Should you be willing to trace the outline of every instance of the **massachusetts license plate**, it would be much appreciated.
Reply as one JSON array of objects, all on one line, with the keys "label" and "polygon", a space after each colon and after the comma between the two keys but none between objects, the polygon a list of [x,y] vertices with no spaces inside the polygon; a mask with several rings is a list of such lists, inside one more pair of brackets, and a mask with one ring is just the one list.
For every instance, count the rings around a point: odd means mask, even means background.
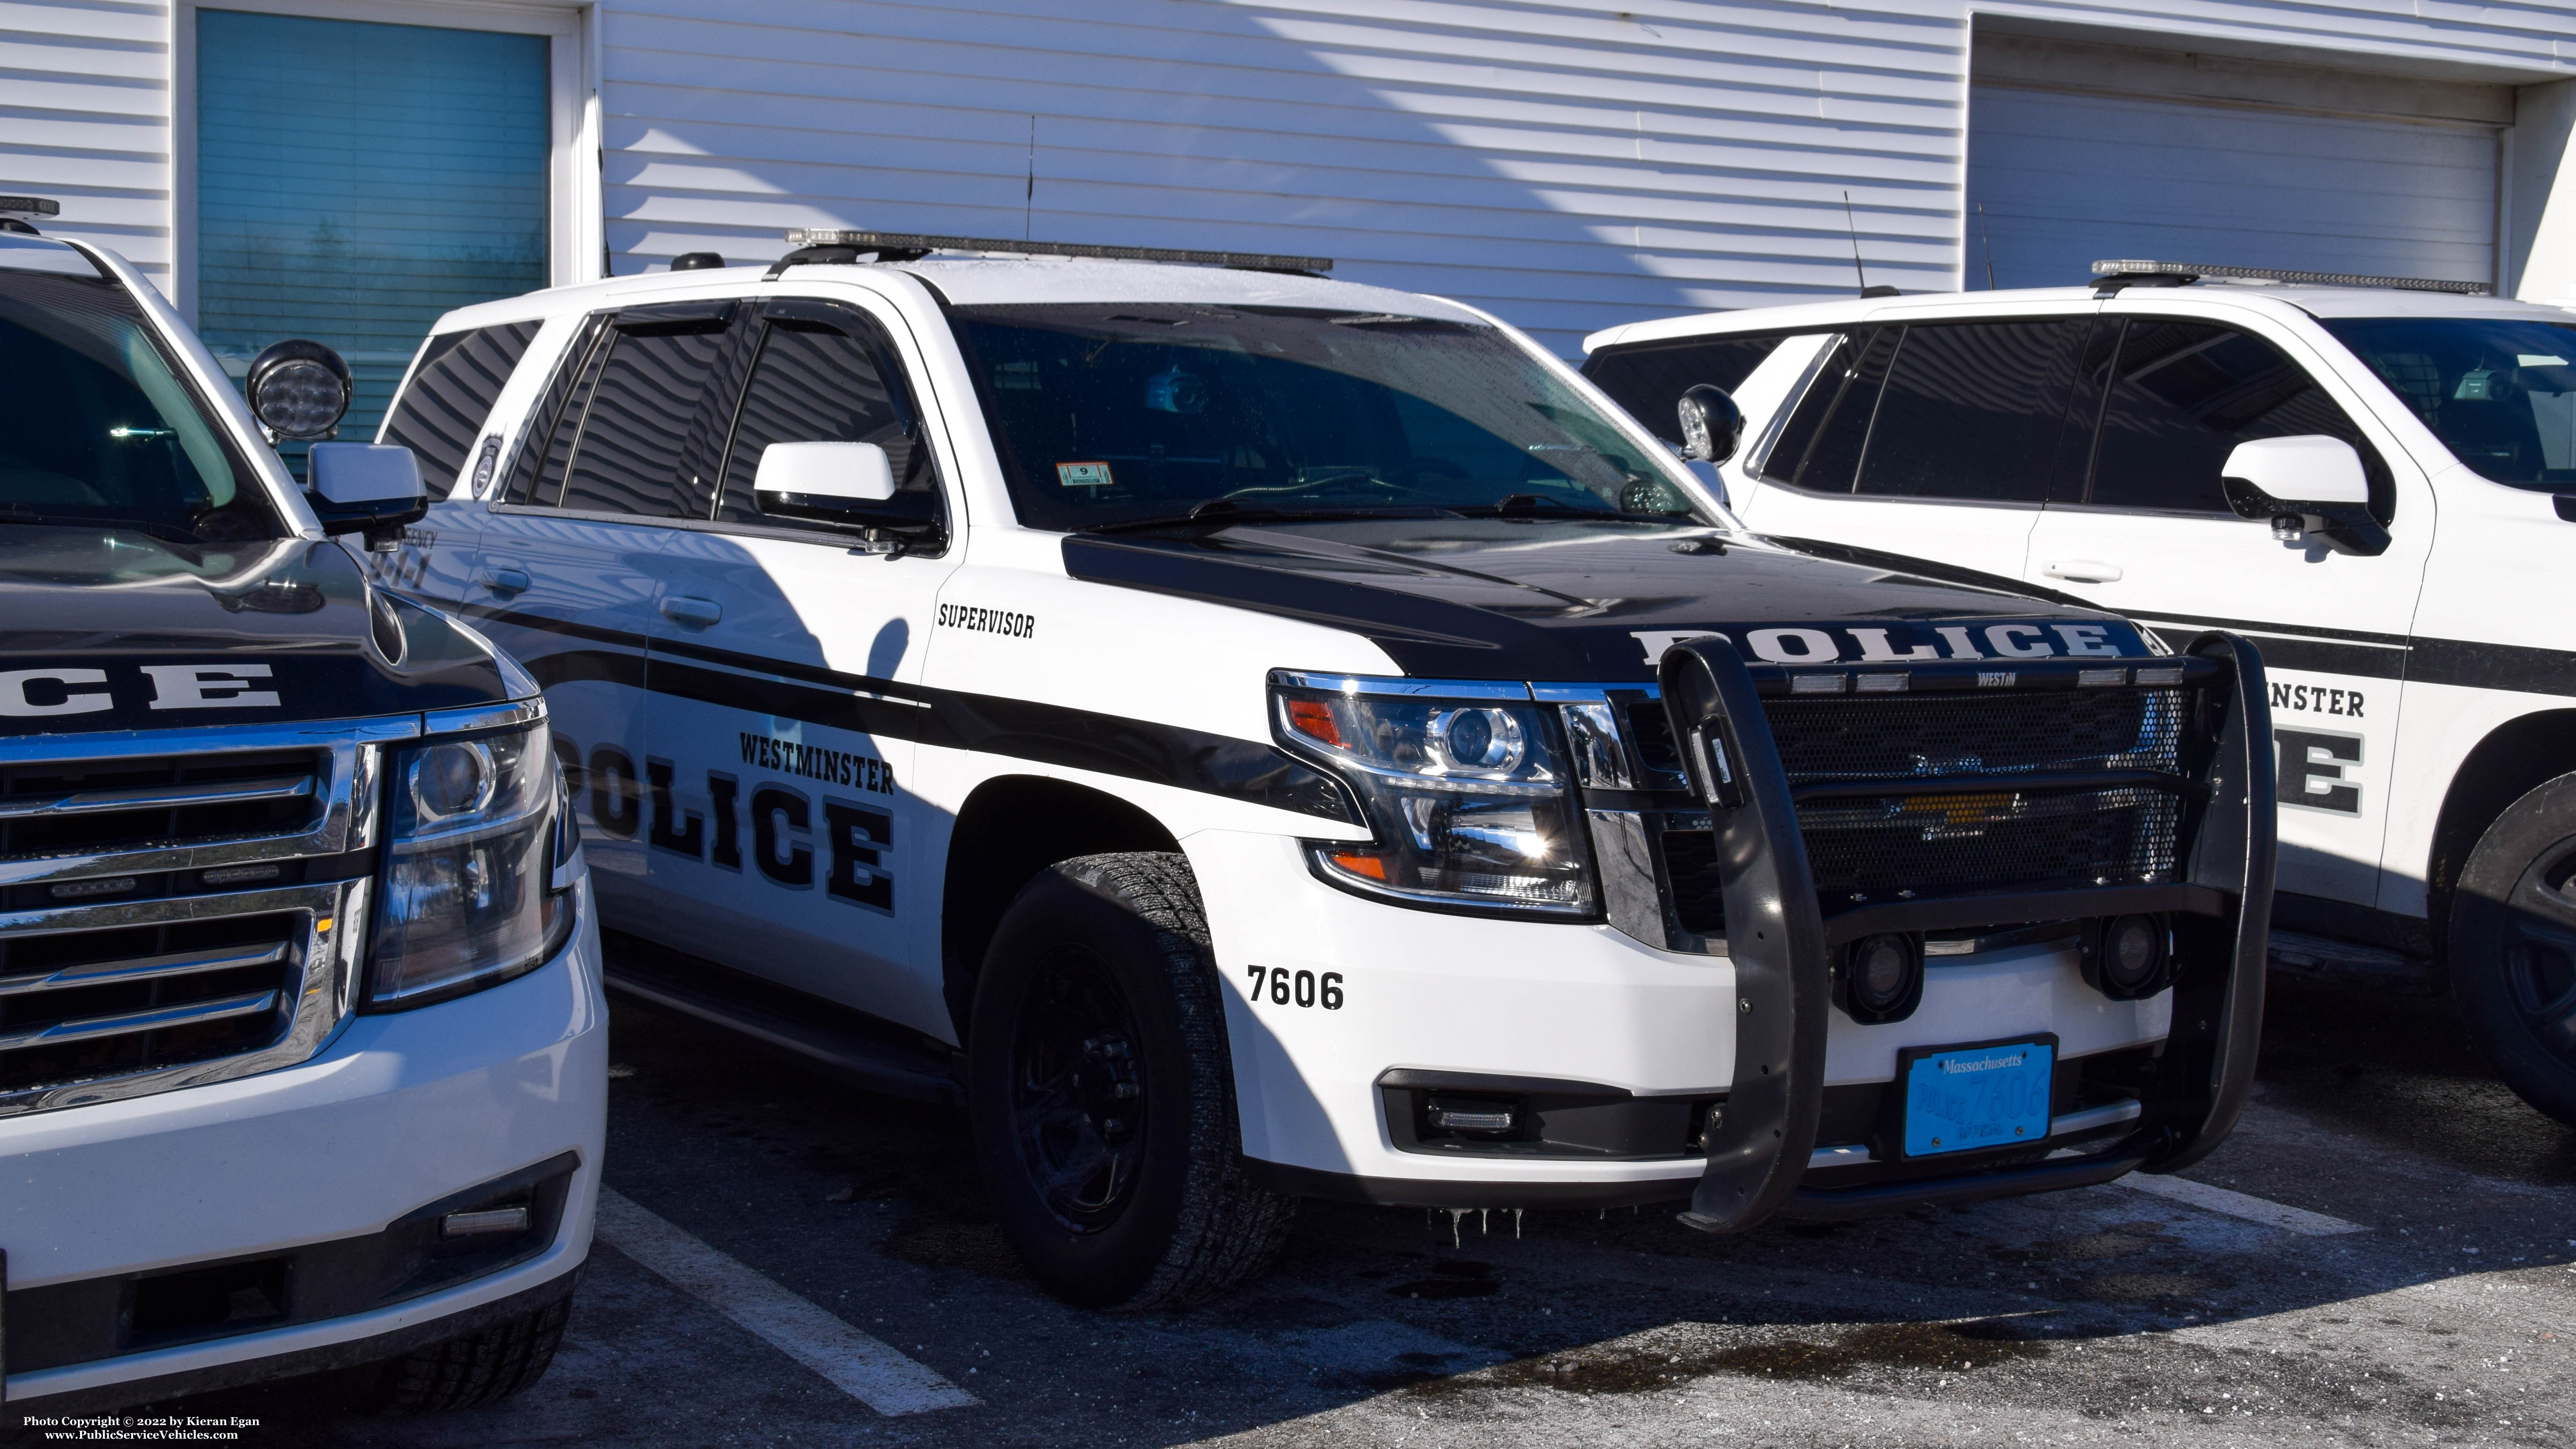
[{"label": "massachusetts license plate", "polygon": [[1909,1055],[1905,1077],[1904,1152],[1910,1158],[2043,1141],[2048,1134],[2055,1047],[2052,1043],[2032,1041],[1990,1046],[1938,1049]]}]

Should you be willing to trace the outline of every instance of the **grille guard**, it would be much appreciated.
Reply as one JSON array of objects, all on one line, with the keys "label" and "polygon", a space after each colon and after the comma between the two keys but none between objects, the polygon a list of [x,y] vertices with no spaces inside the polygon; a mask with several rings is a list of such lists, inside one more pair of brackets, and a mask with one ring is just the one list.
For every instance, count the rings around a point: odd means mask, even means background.
[{"label": "grille guard", "polygon": [[[2108,1180],[2110,1163],[2172,1173],[2202,1158],[2231,1132],[2250,1093],[2260,1032],[2275,845],[2269,715],[2260,656],[2248,641],[2216,631],[2195,637],[2184,655],[2215,663],[2199,725],[2207,789],[2186,809],[2174,883],[1939,897],[1864,906],[1824,916],[1789,783],[1751,668],[1729,640],[1717,635],[1675,643],[1659,662],[1660,691],[1694,793],[1709,806],[1738,999],[1736,1068],[1723,1117],[1708,1143],[1707,1165],[1682,1222],[1710,1233],[1743,1232],[1791,1203],[1801,1217],[1899,1209],[1913,1204]],[[2132,911],[2172,911],[2184,970],[2176,985],[2166,1063],[2134,1130],[2096,1155],[2033,1168],[1989,1168],[1865,1189],[1866,1202],[1837,1203],[1845,1194],[1802,1188],[1822,1109],[1833,949],[1871,932],[1940,929],[2006,920],[2073,919]],[[2078,662],[2015,661],[2032,680],[2078,668]],[[1975,789],[1981,777],[1944,778],[1943,789]],[[1995,776],[1992,788],[2014,788],[2011,776]]]}]

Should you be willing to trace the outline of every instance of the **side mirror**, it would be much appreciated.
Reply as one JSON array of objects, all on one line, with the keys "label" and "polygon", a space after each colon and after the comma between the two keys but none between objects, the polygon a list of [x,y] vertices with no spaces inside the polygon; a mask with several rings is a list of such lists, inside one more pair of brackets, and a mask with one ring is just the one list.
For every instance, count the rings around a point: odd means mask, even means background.
[{"label": "side mirror", "polygon": [[755,471],[754,490],[763,513],[840,522],[865,522],[878,511],[873,506],[894,499],[897,490],[887,453],[879,445],[861,442],[781,442],[766,446]]},{"label": "side mirror", "polygon": [[271,441],[331,438],[350,405],[352,393],[352,376],[344,360],[330,347],[305,339],[291,339],[272,344],[255,357],[246,378],[246,396],[254,416],[271,435]]},{"label": "side mirror", "polygon": [[2370,515],[2367,478],[2358,452],[2345,441],[2320,434],[2253,440],[2235,446],[2222,468],[2222,490],[2232,510],[2242,518],[2269,518],[2275,538],[2299,543],[2309,531],[2319,534],[2335,552],[2372,556],[2384,552],[2391,541],[2386,529]]},{"label": "side mirror", "polygon": [[424,517],[429,505],[415,456],[407,446],[325,442],[313,444],[309,454],[307,500],[328,535],[363,532],[368,550],[382,552],[397,548],[403,527]]},{"label": "side mirror", "polygon": [[1684,439],[1683,457],[1718,465],[1733,457],[1739,446],[1744,425],[1743,413],[1727,391],[1711,384],[1699,384],[1686,389],[1676,406]]}]

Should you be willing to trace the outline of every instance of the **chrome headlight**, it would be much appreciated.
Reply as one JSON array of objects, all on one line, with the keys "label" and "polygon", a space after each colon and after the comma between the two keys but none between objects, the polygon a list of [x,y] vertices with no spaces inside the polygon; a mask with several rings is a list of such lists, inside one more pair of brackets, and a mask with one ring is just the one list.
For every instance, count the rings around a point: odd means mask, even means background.
[{"label": "chrome headlight", "polygon": [[550,749],[548,727],[542,721],[522,727],[425,740],[395,753],[388,775],[387,833],[367,995],[370,1010],[402,1009],[460,995],[522,975],[554,954],[570,924],[571,845],[563,784]]},{"label": "chrome headlight", "polygon": [[1376,839],[1368,844],[1311,844],[1314,866],[1327,880],[1361,893],[1435,906],[1576,917],[1595,911],[1595,894],[1586,841],[1571,791],[1564,749],[1550,709],[1532,702],[1524,686],[1326,678],[1282,672],[1271,679],[1275,729],[1285,746],[1330,768],[1354,787]]}]

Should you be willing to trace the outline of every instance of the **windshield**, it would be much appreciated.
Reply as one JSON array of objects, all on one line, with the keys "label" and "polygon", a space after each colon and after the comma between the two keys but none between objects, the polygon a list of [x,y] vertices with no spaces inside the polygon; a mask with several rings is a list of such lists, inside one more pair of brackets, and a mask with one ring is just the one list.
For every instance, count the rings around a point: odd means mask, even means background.
[{"label": "windshield", "polygon": [[55,522],[133,527],[184,543],[227,543],[279,537],[282,531],[254,479],[161,350],[134,300],[67,246],[25,237],[0,237],[0,292],[0,461],[0,522]]},{"label": "windshield", "polygon": [[2432,318],[2428,319],[2325,319],[2323,325],[2359,357],[2409,406],[2463,464],[2498,483],[2550,492],[2576,486],[2576,324],[2517,319]]},{"label": "windshield", "polygon": [[1001,453],[1021,523],[1037,528],[1084,529],[1190,513],[1357,513],[1441,510],[1698,519],[1688,495],[1639,442],[1493,327],[1385,315],[1168,304],[980,306],[951,314]]}]

